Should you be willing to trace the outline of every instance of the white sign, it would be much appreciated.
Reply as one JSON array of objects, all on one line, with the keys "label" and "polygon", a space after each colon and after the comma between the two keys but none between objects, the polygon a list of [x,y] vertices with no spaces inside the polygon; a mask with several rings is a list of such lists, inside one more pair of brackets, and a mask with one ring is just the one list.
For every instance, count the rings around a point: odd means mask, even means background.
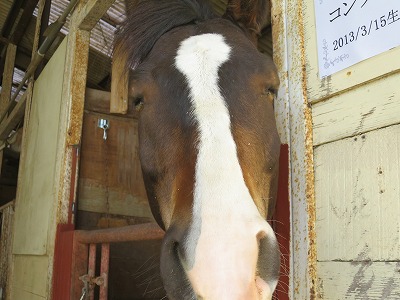
[{"label": "white sign", "polygon": [[400,0],[315,0],[315,7],[318,53],[319,73],[320,78],[327,76],[344,69],[361,61],[391,49],[400,45]]}]

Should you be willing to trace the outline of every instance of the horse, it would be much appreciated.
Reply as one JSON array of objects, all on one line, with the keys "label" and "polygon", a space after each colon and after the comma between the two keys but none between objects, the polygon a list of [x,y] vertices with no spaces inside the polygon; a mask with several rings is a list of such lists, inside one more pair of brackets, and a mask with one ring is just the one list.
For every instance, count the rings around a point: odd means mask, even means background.
[{"label": "horse", "polygon": [[267,221],[273,212],[276,200],[280,142],[274,117],[274,101],[279,85],[279,78],[273,60],[257,50],[257,39],[265,23],[270,19],[270,2],[265,0],[229,0],[224,15],[216,16],[207,4],[198,0],[145,0],[135,5],[116,34],[114,51],[128,56],[127,69],[130,73],[129,93],[139,114],[139,153],[143,177],[151,211],[156,221],[165,232],[160,255],[160,272],[168,299],[243,300],[270,300],[278,282],[280,262],[280,253],[275,234]]}]

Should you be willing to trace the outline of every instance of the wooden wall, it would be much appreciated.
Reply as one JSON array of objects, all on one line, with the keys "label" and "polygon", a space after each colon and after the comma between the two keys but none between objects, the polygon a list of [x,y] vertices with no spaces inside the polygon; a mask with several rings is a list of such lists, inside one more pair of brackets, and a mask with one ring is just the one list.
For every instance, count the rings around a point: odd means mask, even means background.
[{"label": "wooden wall", "polygon": [[314,7],[314,1],[309,0],[303,5],[306,78],[306,97],[312,110],[316,209],[315,213],[317,272],[317,297],[323,299],[400,299],[400,133],[400,95],[399,91],[400,69],[400,46],[377,56],[366,60],[326,78],[320,79],[318,73]]},{"label": "wooden wall", "polygon": [[[143,181],[139,159],[137,117],[132,107],[128,108],[128,114],[122,115],[109,113],[111,93],[87,88],[85,103],[79,173],[79,188],[77,197],[78,205],[76,228],[80,229],[91,230],[103,228],[125,226],[154,221],[149,207]],[[110,258],[109,299],[162,299],[165,295],[159,271],[161,240],[156,241],[117,243],[111,245]],[[107,131],[107,139],[103,140],[103,130],[97,126],[99,118],[109,120],[110,127]]]},{"label": "wooden wall", "polygon": [[[103,214],[141,218],[145,221],[153,221],[148,203],[140,166],[138,144],[137,119],[130,115],[118,115],[106,113],[109,108],[110,93],[91,90],[87,93],[83,125],[79,179],[78,206],[79,211]],[[109,121],[109,127],[106,140],[103,139],[104,130],[98,127],[98,119],[105,119]],[[104,105],[105,101],[109,105]]]}]

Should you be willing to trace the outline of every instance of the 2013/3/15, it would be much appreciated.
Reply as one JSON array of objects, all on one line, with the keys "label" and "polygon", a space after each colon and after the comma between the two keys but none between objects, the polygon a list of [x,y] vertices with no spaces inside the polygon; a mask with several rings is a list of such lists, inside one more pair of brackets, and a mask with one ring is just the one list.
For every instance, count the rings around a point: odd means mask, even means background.
[{"label": "2013/3/15", "polygon": [[333,41],[333,45],[334,49],[332,50],[337,50],[342,47],[348,44],[357,40],[360,31],[361,29],[361,36],[365,36],[370,34],[371,30],[372,24],[375,23],[375,27],[374,30],[377,30],[386,26],[387,22],[385,18],[385,16],[381,16],[380,20],[376,19],[372,21],[371,21],[370,25],[369,30],[367,30],[367,26],[364,25],[359,27],[357,32],[356,36],[352,30],[348,35],[344,35],[344,37],[340,37],[340,38]]}]

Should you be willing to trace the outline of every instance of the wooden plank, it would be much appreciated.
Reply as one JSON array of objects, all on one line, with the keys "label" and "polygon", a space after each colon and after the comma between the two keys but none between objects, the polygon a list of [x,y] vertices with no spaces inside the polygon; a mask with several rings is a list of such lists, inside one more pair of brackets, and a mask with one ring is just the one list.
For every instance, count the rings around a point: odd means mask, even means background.
[{"label": "wooden plank", "polygon": [[[137,120],[118,117],[103,114],[89,113],[85,113],[83,130],[82,135],[81,158],[79,182],[78,209],[80,210],[103,213],[143,217],[151,217],[151,213],[148,204],[142,176],[139,158],[137,124]],[[100,118],[109,120],[110,127],[107,131],[107,140],[103,140],[103,130],[97,127],[98,120]]]},{"label": "wooden plank", "polygon": [[[105,114],[110,114],[110,109],[111,93],[107,91],[98,90],[96,89],[86,88],[85,97],[85,110],[98,113]],[[120,114],[112,114],[117,116],[138,119],[139,113],[134,109],[133,99],[128,99],[128,109],[126,113],[122,115]]]},{"label": "wooden plank", "polygon": [[4,140],[8,137],[11,132],[17,125],[22,119],[25,113],[25,108],[27,96],[27,92],[26,94],[25,92],[14,108],[8,118],[3,121],[0,125],[0,140]]},{"label": "wooden plank", "polygon": [[5,300],[6,295],[4,294],[8,285],[8,272],[11,265],[11,251],[12,233],[12,229],[14,210],[14,201],[0,207],[0,269],[0,288],[3,288],[3,296]]},{"label": "wooden plank", "polygon": [[81,30],[89,31],[93,29],[93,28],[99,20],[102,17],[115,1],[116,0],[88,0],[83,7],[79,7],[78,12],[79,10],[79,15],[77,19],[76,18],[76,23]]},{"label": "wooden plank", "polygon": [[11,283],[11,294],[9,299],[39,300],[48,299],[46,294],[47,286],[47,276],[42,275],[47,273],[49,261],[47,256],[36,256],[14,255],[13,277]]},{"label": "wooden plank", "polygon": [[[286,53],[281,57],[274,55],[274,60],[278,59],[277,65],[284,66],[280,73],[287,73],[283,78],[287,83],[288,102],[283,109],[287,113],[289,131],[290,159],[290,181],[291,225],[291,245],[294,250],[292,254],[290,275],[291,281],[291,299],[311,299],[315,298],[316,281],[315,212],[313,151],[312,142],[312,127],[311,110],[309,106],[306,92],[307,86],[305,71],[307,67],[306,58],[308,54],[304,45],[305,41],[304,30],[305,24],[301,14],[311,1],[289,0],[281,4],[284,8],[283,21],[277,31],[285,37],[285,45],[281,45],[281,49],[285,49]],[[287,93],[283,89],[280,93]]]},{"label": "wooden plank", "polygon": [[110,113],[117,113],[126,114],[128,110],[128,85],[129,75],[127,67],[127,54],[118,50],[118,47],[117,47],[112,59],[112,71],[111,90]]},{"label": "wooden plank", "polygon": [[13,44],[9,44],[7,48],[5,65],[3,73],[2,86],[0,94],[0,114],[1,116],[4,112],[10,100],[13,80],[14,67],[17,47]]},{"label": "wooden plank", "polygon": [[13,44],[18,45],[20,42],[27,29],[31,19],[33,15],[34,10],[38,4],[39,0],[27,0],[23,10],[23,12],[10,38],[10,40]]},{"label": "wooden plank", "polygon": [[344,299],[349,300],[354,299],[363,300],[367,299],[370,300],[391,300],[400,299],[400,262],[318,262],[318,285],[319,299],[330,300]]},{"label": "wooden plank", "polygon": [[[64,41],[47,65],[35,84],[29,125],[26,131],[26,139],[24,165],[19,169],[23,180],[18,183],[18,192],[15,216],[15,226],[13,250],[15,254],[43,255],[47,253],[49,222],[55,213],[56,195],[54,191],[55,169],[59,128],[59,122],[61,107],[61,96],[63,85],[63,73],[59,70],[63,70],[65,63],[66,41]],[[35,236],[35,239],[27,239],[26,236]],[[47,84],[51,80],[52,85]]]},{"label": "wooden plank", "polygon": [[307,83],[307,95],[309,102],[314,103],[342,92],[351,90],[361,85],[381,78],[385,76],[399,72],[400,68],[400,61],[398,58],[400,55],[400,46],[371,58],[358,63],[323,79],[319,79],[316,33],[314,9],[314,1],[307,1],[303,10],[305,27],[304,37],[305,43],[307,67],[306,69]]},{"label": "wooden plank", "polygon": [[317,215],[317,245],[318,260],[322,261],[331,260],[400,260],[400,243],[399,239],[400,225],[400,125],[397,125],[374,131],[358,137],[346,139],[320,146],[315,149],[315,160]]},{"label": "wooden plank", "polygon": [[56,164],[57,176],[55,186],[58,196],[58,213],[50,230],[55,230],[57,224],[67,223],[70,215],[69,204],[70,206],[70,198],[76,196],[69,193],[75,193],[75,189],[70,185],[75,185],[75,182],[71,182],[71,172],[73,172],[73,153],[78,145],[81,143],[81,135],[83,119],[85,93],[87,78],[87,73],[89,50],[90,36],[90,32],[77,29],[77,20],[79,12],[76,9],[71,19],[70,32],[68,36],[66,60],[64,72],[64,77],[62,97],[62,108],[60,118],[59,142],[57,148],[58,155]]},{"label": "wooden plank", "polygon": [[[9,44],[7,48],[5,64],[3,73],[2,84],[0,95],[0,116],[1,118],[5,112],[6,114],[7,107],[9,103],[11,96],[11,92],[12,88],[13,78],[15,59],[17,47],[13,44]],[[1,174],[1,169],[3,158],[3,150],[0,150],[0,176]]]},{"label": "wooden plank", "polygon": [[363,87],[331,98],[327,101],[315,104],[312,111],[313,117],[313,136],[314,146],[347,137],[360,134],[371,130],[395,124],[400,123],[400,91],[398,88],[398,83],[400,79],[400,74],[396,74],[371,83]]}]

